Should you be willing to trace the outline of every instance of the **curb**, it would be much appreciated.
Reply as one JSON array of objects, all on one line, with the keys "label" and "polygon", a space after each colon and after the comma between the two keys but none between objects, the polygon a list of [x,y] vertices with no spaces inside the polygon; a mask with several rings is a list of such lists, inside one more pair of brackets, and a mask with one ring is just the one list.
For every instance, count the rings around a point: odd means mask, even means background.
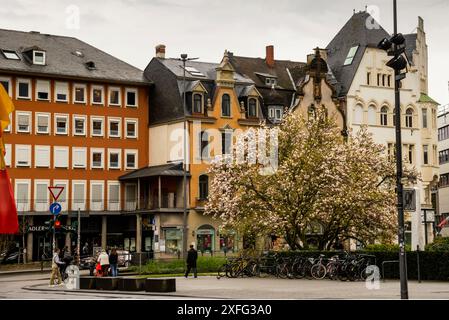
[{"label": "curb", "polygon": [[51,269],[44,268],[43,270],[39,269],[26,270],[8,271],[1,271],[0,273],[0,277],[2,276],[17,275],[21,275],[33,273],[32,274],[40,273],[44,274],[45,273],[51,272]]},{"label": "curb", "polygon": [[112,294],[123,295],[146,296],[155,296],[159,297],[163,296],[185,298],[210,299],[224,300],[229,299],[233,298],[219,297],[208,297],[187,295],[166,293],[157,293],[141,292],[123,291],[113,290],[115,291],[101,290],[87,290],[83,289],[79,290],[71,290],[65,289],[61,290],[49,288],[36,288],[43,285],[38,284],[36,285],[22,287],[23,290],[33,291],[50,292],[62,292],[75,293],[73,294],[80,293],[97,293]]}]

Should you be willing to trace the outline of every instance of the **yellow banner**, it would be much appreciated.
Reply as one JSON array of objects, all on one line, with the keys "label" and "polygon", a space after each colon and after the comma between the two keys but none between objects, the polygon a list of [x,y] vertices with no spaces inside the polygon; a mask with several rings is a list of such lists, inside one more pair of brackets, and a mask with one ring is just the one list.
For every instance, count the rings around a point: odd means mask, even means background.
[{"label": "yellow banner", "polygon": [[0,85],[0,128],[2,131],[9,125],[10,121],[9,114],[14,111],[14,106],[8,94],[2,85]]}]

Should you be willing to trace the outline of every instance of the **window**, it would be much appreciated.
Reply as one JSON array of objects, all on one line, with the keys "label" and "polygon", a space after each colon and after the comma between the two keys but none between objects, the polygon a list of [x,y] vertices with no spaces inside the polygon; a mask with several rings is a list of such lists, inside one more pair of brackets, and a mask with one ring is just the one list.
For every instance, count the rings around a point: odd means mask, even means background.
[{"label": "window", "polygon": [[406,145],[408,144],[404,145],[406,154],[406,162],[410,163],[408,164],[413,164],[414,162],[414,145]]},{"label": "window", "polygon": [[33,64],[40,65],[45,65],[46,63],[46,55],[45,51],[41,51],[33,50]]},{"label": "window", "polygon": [[99,211],[103,210],[104,189],[104,182],[102,181],[91,181],[90,190],[90,197],[91,201],[90,205],[90,209],[94,211]]},{"label": "window", "polygon": [[207,132],[205,131],[201,131],[199,134],[199,153],[200,151],[199,158],[202,159],[208,159],[209,157],[209,147],[208,149],[209,141],[209,137]]},{"label": "window", "polygon": [[108,169],[121,169],[121,160],[120,162],[121,156],[121,150],[119,149],[108,149]]},{"label": "window", "polygon": [[125,119],[126,129],[126,138],[137,138],[138,136],[138,125],[137,127],[138,120],[136,119]]},{"label": "window", "polygon": [[428,145],[423,145],[423,160],[425,165],[428,165],[429,163]]},{"label": "window", "polygon": [[422,126],[423,128],[427,128],[428,127],[427,112],[427,108],[423,108],[422,111]]},{"label": "window", "polygon": [[73,182],[72,180],[72,200],[73,198],[72,205],[72,210],[85,210],[85,206],[86,190],[85,191],[86,182],[84,181],[78,181],[74,180]]},{"label": "window", "polygon": [[73,135],[78,136],[85,136],[86,134],[86,116],[76,115],[74,115],[73,118]]},{"label": "window", "polygon": [[108,181],[108,195],[107,193],[108,201],[108,210],[111,211],[119,211],[120,209],[120,182],[112,181]]},{"label": "window", "polygon": [[131,211],[136,210],[137,192],[137,185],[135,184],[125,184],[125,210],[127,211]]},{"label": "window", "polygon": [[91,136],[97,136],[102,137],[104,134],[103,127],[104,129],[104,118],[102,117],[91,117]]},{"label": "window", "polygon": [[102,148],[91,148],[91,168],[94,169],[103,169],[104,167],[104,149]]},{"label": "window", "polygon": [[185,70],[188,72],[192,75],[196,77],[205,77],[205,75],[194,67],[188,66],[187,67],[186,65]]},{"label": "window", "polygon": [[248,101],[248,107],[247,114],[247,118],[253,118],[257,116],[257,99],[255,98],[249,98]]},{"label": "window", "polygon": [[4,156],[5,161],[5,165],[10,167],[11,165],[11,159],[12,145],[10,144],[5,144],[5,158]]},{"label": "window", "polygon": [[27,79],[18,79],[17,81],[16,92],[17,90],[16,95],[18,99],[31,99],[31,81]]},{"label": "window", "polygon": [[125,165],[126,169],[135,169],[137,168],[138,160],[138,151],[136,150],[125,150],[125,158],[126,162]]},{"label": "window", "polygon": [[54,149],[54,168],[69,168],[69,147],[61,147],[55,146]]},{"label": "window", "polygon": [[121,104],[121,93],[120,88],[115,87],[111,87],[110,89],[109,87],[109,106],[120,106]]},{"label": "window", "polygon": [[449,125],[438,129],[438,140],[441,141],[445,140],[449,138]]},{"label": "window", "polygon": [[344,66],[349,65],[351,65],[356,54],[359,46],[357,45],[358,46],[353,46],[349,51],[344,63]]},{"label": "window", "polygon": [[380,121],[381,125],[383,126],[387,126],[388,124],[388,107],[384,106],[381,108]]},{"label": "window", "polygon": [[50,101],[50,81],[38,80],[36,82],[36,100]]},{"label": "window", "polygon": [[72,147],[72,167],[75,168],[86,168],[87,166],[87,148],[83,147]]},{"label": "window", "polygon": [[15,179],[15,197],[17,205],[17,210],[22,212],[31,210],[30,209],[30,201],[31,181],[28,179]]},{"label": "window", "polygon": [[362,124],[363,118],[363,107],[361,105],[357,105],[354,110],[354,123],[357,124]]},{"label": "window", "polygon": [[432,109],[432,127],[433,129],[437,128],[437,121],[436,110],[434,109]]},{"label": "window", "polygon": [[20,60],[20,58],[16,52],[17,51],[11,50],[4,50],[2,49],[1,51],[5,58],[11,60]]},{"label": "window", "polygon": [[388,87],[391,87],[391,75],[388,75],[387,82],[388,80]]},{"label": "window", "polygon": [[108,118],[109,126],[108,124],[109,130],[108,137],[121,137],[121,119],[119,118]]},{"label": "window", "polygon": [[86,85],[78,84],[74,84],[73,89],[74,93],[73,94],[74,98],[73,96],[74,103],[81,103],[85,104],[86,102]]},{"label": "window", "polygon": [[50,124],[50,114],[46,113],[36,113],[35,116],[36,114],[35,122],[36,120],[35,126],[36,130],[36,134],[49,134],[50,132],[49,126]]},{"label": "window", "polygon": [[127,107],[137,107],[137,100],[138,102],[137,95],[137,89],[130,89],[128,88],[125,90],[126,94],[126,102],[125,102]]},{"label": "window", "polygon": [[101,86],[92,86],[91,93],[92,100],[91,103],[94,104],[99,105],[103,105],[104,103],[104,88]]},{"label": "window", "polygon": [[35,151],[35,167],[38,168],[49,168],[50,166],[50,146],[41,146],[37,145],[34,147]]},{"label": "window", "polygon": [[17,133],[31,133],[31,112],[16,112],[16,129]]},{"label": "window", "polygon": [[193,113],[202,113],[202,106],[203,102],[202,101],[203,99],[201,94],[196,93],[196,94],[193,95]]},{"label": "window", "polygon": [[62,82],[55,82],[55,101],[60,102],[68,102],[68,93],[69,89],[68,88],[68,83]]},{"label": "window", "polygon": [[309,106],[308,111],[308,118],[309,120],[315,118],[316,116],[316,109],[314,105],[312,104],[313,105]]},{"label": "window", "polygon": [[231,105],[230,96],[227,94],[223,94],[222,97],[222,103],[221,108],[222,114],[220,114],[224,117],[230,117],[231,113]]},{"label": "window", "polygon": [[269,77],[265,79],[265,84],[268,86],[275,86],[277,85],[277,81],[276,78],[271,78]]},{"label": "window", "polygon": [[371,125],[376,125],[377,123],[376,119],[377,119],[376,115],[377,111],[376,112],[376,107],[372,105],[371,104],[368,108],[368,124]]},{"label": "window", "polygon": [[203,200],[207,199],[208,195],[208,176],[206,175],[200,175],[199,180],[199,199]]},{"label": "window", "polygon": [[15,147],[15,166],[18,167],[31,167],[31,146],[29,145],[20,145],[16,144]]},{"label": "window", "polygon": [[41,211],[46,211],[48,210],[49,200],[49,194],[48,190],[49,184],[49,180],[35,180],[34,183],[35,183],[34,192],[34,211],[43,212]]},{"label": "window", "polygon": [[54,130],[56,135],[67,135],[68,133],[68,115],[57,115],[56,113],[55,118],[55,126]]},{"label": "window", "polygon": [[380,86],[381,73],[380,75],[378,72],[377,77],[377,86]]},{"label": "window", "polygon": [[439,164],[444,164],[449,162],[449,149],[445,149],[447,150],[440,151],[439,154]]},{"label": "window", "polygon": [[388,159],[391,161],[393,161],[395,159],[396,153],[395,144],[391,143],[388,143],[387,151],[388,155]]},{"label": "window", "polygon": [[409,107],[406,111],[405,121],[406,123],[406,127],[408,128],[412,128],[413,126],[413,110],[410,108]]},{"label": "window", "polygon": [[367,85],[370,85],[371,75],[371,73],[369,72],[367,72]]},{"label": "window", "polygon": [[384,73],[382,76],[382,86],[386,86],[386,76]]},{"label": "window", "polygon": [[433,149],[432,160],[433,165],[437,166],[438,164],[437,159],[438,153],[438,149],[437,145],[433,145]]},{"label": "window", "polygon": [[4,77],[0,77],[0,85],[2,85],[7,93],[11,98],[11,79],[9,78]]},{"label": "window", "polygon": [[222,154],[231,154],[232,142],[232,132],[222,132]]},{"label": "window", "polygon": [[448,187],[449,185],[449,172],[448,174],[444,174],[440,175],[439,183],[439,187],[441,188],[444,187]]}]

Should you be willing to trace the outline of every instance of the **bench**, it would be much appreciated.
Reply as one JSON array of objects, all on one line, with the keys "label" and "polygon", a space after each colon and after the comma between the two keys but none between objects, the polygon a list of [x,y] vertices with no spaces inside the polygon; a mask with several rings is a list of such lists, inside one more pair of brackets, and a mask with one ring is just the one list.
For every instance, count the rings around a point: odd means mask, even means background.
[{"label": "bench", "polygon": [[95,281],[96,281],[96,289],[99,290],[109,290],[109,291],[118,289],[118,285],[120,278],[114,277],[97,277]]},{"label": "bench", "polygon": [[143,291],[145,288],[145,278],[125,277],[119,279],[118,286],[118,290],[121,291]]},{"label": "bench", "polygon": [[95,289],[96,287],[96,277],[90,276],[82,276],[84,277],[80,277],[80,289]]},{"label": "bench", "polygon": [[176,290],[176,282],[175,278],[149,278],[145,279],[145,291],[148,292],[175,292]]}]

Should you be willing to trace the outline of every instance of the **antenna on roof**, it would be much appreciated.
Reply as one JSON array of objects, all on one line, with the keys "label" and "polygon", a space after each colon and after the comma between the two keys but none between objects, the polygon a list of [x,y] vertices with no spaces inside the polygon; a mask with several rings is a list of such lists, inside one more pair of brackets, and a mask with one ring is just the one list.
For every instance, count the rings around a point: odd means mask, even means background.
[{"label": "antenna on roof", "polygon": [[353,10],[353,14],[357,13],[356,12],[355,7]]},{"label": "antenna on roof", "polygon": [[366,4],[365,6],[365,12],[367,12],[367,10],[368,6]]}]

